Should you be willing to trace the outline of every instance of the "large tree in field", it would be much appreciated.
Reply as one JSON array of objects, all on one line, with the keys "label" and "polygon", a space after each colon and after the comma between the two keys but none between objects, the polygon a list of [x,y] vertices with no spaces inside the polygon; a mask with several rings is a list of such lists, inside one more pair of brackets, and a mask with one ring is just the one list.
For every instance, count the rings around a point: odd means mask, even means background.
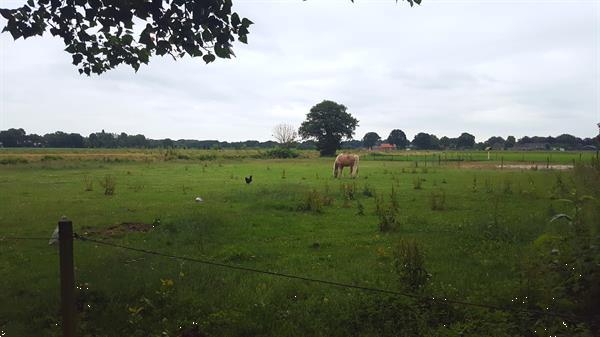
[{"label": "large tree in field", "polygon": [[414,138],[412,142],[413,146],[414,146],[418,149],[424,150],[433,149],[439,149],[439,140],[435,135],[424,133],[418,133]]},{"label": "large tree in field", "polygon": [[399,129],[395,129],[390,132],[390,133],[386,141],[387,143],[395,145],[398,149],[403,149],[407,147],[409,143],[405,133],[401,130]]},{"label": "large tree in field", "polygon": [[[181,58],[185,56],[200,57],[207,63],[213,62],[216,58],[229,58],[235,55],[232,49],[235,40],[246,43],[252,21],[232,11],[232,0],[27,0],[22,7],[12,9],[0,8],[0,14],[8,21],[2,31],[10,33],[15,40],[22,37],[40,36],[47,32],[62,39],[66,47],[65,51],[71,54],[73,64],[78,67],[80,74],[102,73],[124,63],[138,70],[141,64],[147,64],[153,55],[170,55],[174,58]],[[407,0],[411,6],[415,3],[420,4],[421,0]]]},{"label": "large tree in field", "polygon": [[301,125],[299,132],[300,136],[304,139],[316,139],[317,143],[317,148],[320,152],[321,156],[333,156],[340,147],[341,142],[343,138],[351,139],[358,124],[358,120],[346,111],[346,106],[332,101],[325,100],[310,109],[306,119]]},{"label": "large tree in field", "polygon": [[375,132],[369,132],[364,135],[362,142],[363,142],[363,146],[364,146],[370,149],[378,143],[381,139],[381,137]]},{"label": "large tree in field", "polygon": [[461,149],[472,148],[475,144],[475,138],[474,136],[470,134],[465,132],[460,135],[457,139],[457,147]]}]

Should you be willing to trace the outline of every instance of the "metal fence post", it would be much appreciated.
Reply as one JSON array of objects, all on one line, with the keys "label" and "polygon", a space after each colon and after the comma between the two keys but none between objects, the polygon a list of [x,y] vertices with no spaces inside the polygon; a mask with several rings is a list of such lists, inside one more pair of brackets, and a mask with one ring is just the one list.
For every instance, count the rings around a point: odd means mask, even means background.
[{"label": "metal fence post", "polygon": [[75,319],[76,312],[75,307],[75,295],[74,272],[73,245],[73,233],[72,222],[63,216],[58,223],[59,231],[59,244],[60,266],[61,305],[62,325],[63,337],[75,337],[75,328],[76,324]]}]

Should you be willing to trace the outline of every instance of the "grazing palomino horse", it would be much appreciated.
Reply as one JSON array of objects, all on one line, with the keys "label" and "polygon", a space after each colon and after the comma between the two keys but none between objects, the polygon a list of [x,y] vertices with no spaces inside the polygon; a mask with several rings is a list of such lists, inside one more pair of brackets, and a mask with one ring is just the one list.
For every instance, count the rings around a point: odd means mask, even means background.
[{"label": "grazing palomino horse", "polygon": [[334,164],[333,172],[334,178],[342,177],[342,172],[344,167],[350,167],[351,178],[354,178],[358,175],[359,156],[354,154],[346,154],[342,153],[336,157]]}]

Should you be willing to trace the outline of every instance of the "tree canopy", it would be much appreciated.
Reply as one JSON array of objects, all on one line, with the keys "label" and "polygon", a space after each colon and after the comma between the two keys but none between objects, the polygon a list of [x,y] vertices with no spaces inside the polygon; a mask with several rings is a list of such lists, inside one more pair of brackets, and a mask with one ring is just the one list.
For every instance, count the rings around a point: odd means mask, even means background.
[{"label": "tree canopy", "polygon": [[393,129],[390,133],[386,141],[387,143],[395,145],[398,149],[402,149],[406,148],[409,144],[410,143],[407,138],[406,135],[402,130],[398,129]]},{"label": "tree canopy", "polygon": [[[72,55],[72,63],[77,66],[80,74],[100,74],[121,64],[127,64],[137,71],[141,64],[147,64],[153,55],[170,55],[176,59],[188,55],[192,57],[202,57],[206,63],[213,62],[217,58],[229,58],[234,55],[232,42],[236,40],[246,44],[252,21],[232,11],[232,0],[27,0],[23,6],[15,9],[0,8],[0,13],[8,22],[1,32],[9,32],[15,40],[35,36],[41,36],[46,32],[61,38],[66,46],[65,50]],[[422,0],[407,0],[412,7],[414,3],[420,4]]]},{"label": "tree canopy", "polygon": [[472,148],[475,144],[475,137],[471,134],[464,132],[457,138],[456,143],[457,148],[461,149]]},{"label": "tree canopy", "polygon": [[369,132],[365,134],[362,141],[364,146],[370,149],[378,143],[381,139],[381,137],[375,132]]},{"label": "tree canopy", "polygon": [[47,32],[62,39],[66,47],[65,51],[72,54],[73,64],[79,68],[79,72],[89,75],[93,73],[100,74],[123,63],[132,67],[137,71],[141,64],[147,64],[151,56],[169,54],[175,58],[186,56],[201,57],[207,63],[213,62],[217,57],[229,58],[233,55],[232,42],[236,40],[247,44],[248,29],[252,22],[232,11],[232,0],[153,0],[149,1],[133,0],[128,1],[114,0],[28,0],[22,7],[14,9],[0,8],[0,14],[8,21],[2,32],[9,32],[15,40],[21,37],[26,38]]},{"label": "tree canopy", "polygon": [[418,149],[439,149],[439,140],[436,136],[421,132],[416,135],[415,136],[412,142],[413,145]]},{"label": "tree canopy", "polygon": [[282,147],[289,148],[293,145],[297,138],[298,134],[295,128],[291,125],[282,123],[277,125],[273,128],[273,136]]},{"label": "tree canopy", "polygon": [[301,125],[299,132],[300,136],[304,139],[316,139],[317,143],[317,148],[320,152],[321,156],[331,156],[335,155],[336,150],[340,148],[341,142],[343,138],[351,139],[358,124],[358,120],[346,111],[346,106],[329,100],[325,100],[310,109],[306,119]]}]

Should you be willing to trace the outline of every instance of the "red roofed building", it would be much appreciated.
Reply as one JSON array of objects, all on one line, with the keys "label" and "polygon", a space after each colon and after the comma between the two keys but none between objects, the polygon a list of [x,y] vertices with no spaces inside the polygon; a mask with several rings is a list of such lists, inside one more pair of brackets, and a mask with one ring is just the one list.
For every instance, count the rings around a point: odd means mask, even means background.
[{"label": "red roofed building", "polygon": [[391,151],[396,149],[396,147],[394,144],[390,144],[384,143],[378,146],[374,147],[373,148],[374,151]]}]

